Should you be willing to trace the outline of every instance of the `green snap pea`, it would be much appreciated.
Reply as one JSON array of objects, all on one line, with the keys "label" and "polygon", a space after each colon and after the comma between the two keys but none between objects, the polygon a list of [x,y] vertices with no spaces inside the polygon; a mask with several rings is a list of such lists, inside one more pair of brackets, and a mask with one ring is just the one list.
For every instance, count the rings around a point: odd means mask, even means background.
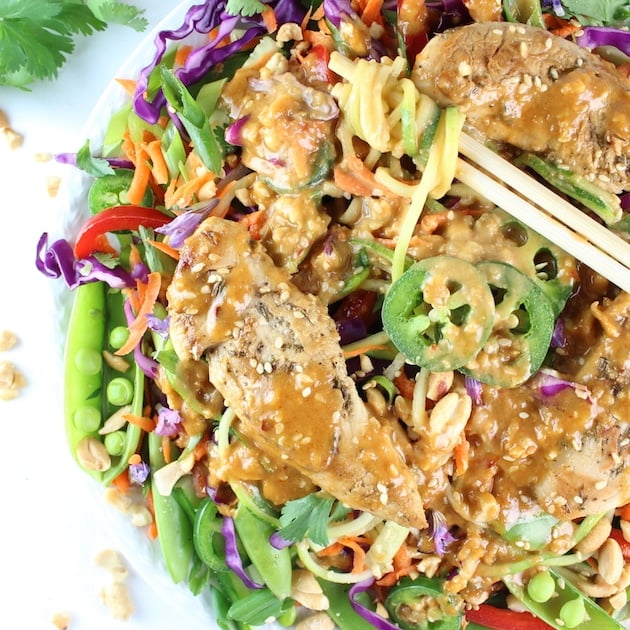
[{"label": "green snap pea", "polygon": [[335,624],[341,630],[373,630],[374,626],[370,623],[362,618],[353,608],[350,602],[349,595],[350,585],[333,583],[323,579],[316,578],[329,602],[329,606],[326,612]]},{"label": "green snap pea", "polygon": [[218,513],[215,503],[209,498],[204,498],[196,511],[193,527],[193,542],[196,553],[207,566],[214,572],[220,572],[229,571],[224,558],[224,540],[221,532],[222,518]]},{"label": "green snap pea", "polygon": [[289,548],[277,549],[270,542],[270,537],[277,530],[271,525],[257,516],[243,505],[239,505],[234,517],[234,522],[237,534],[251,562],[266,585],[279,600],[283,600],[289,597],[291,592],[292,565],[291,554]]},{"label": "green snap pea", "polygon": [[107,434],[104,439],[104,444],[108,453],[113,456],[120,456],[124,451],[126,439],[125,431],[114,431],[114,432]]},{"label": "green snap pea", "polygon": [[129,336],[129,330],[127,326],[116,326],[109,332],[109,343],[111,347],[115,350],[117,350],[123,346],[126,342]]},{"label": "green snap pea", "polygon": [[[156,523],[159,543],[166,567],[173,582],[180,583],[188,577],[193,555],[193,529],[187,514],[172,495],[161,495],[153,479],[151,484]],[[153,473],[162,468],[166,464],[162,450],[162,441],[160,436],[153,432],[148,435],[149,455],[150,466]]]},{"label": "green snap pea", "polygon": [[536,602],[543,603],[551,599],[555,592],[555,581],[548,571],[544,571],[534,575],[527,583],[527,594]]},{"label": "green snap pea", "polygon": [[108,402],[113,405],[118,406],[123,406],[132,402],[134,394],[134,388],[132,383],[124,377],[116,377],[107,384],[106,393]]},{"label": "green snap pea", "polygon": [[[78,463],[77,447],[85,437],[96,437],[102,416],[102,353],[106,326],[105,303],[105,285],[100,282],[81,284],[75,291],[66,338],[64,367],[64,410],[66,434],[71,452]],[[85,470],[96,479],[101,479],[101,471]]]},{"label": "green snap pea", "polygon": [[514,575],[503,576],[503,581],[510,592],[525,605],[530,612],[557,630],[564,630],[568,627],[577,627],[568,625],[563,616],[567,618],[570,623],[579,618],[579,630],[623,630],[623,626],[609,615],[597,604],[581,592],[570,580],[576,576],[569,570],[558,567],[546,570],[555,583],[554,594],[550,599],[544,602],[537,602],[531,596],[526,586],[523,586],[520,576]]}]

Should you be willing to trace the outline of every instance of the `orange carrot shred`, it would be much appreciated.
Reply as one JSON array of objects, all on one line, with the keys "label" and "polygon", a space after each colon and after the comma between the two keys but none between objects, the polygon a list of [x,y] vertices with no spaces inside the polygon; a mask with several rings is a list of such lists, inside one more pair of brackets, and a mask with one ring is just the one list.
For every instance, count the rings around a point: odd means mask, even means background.
[{"label": "orange carrot shred", "polygon": [[136,156],[134,173],[127,195],[127,199],[130,204],[138,205],[141,203],[147,188],[151,174],[148,163],[148,156],[145,149],[140,145],[136,151]]},{"label": "orange carrot shred", "polygon": [[127,469],[126,469],[113,479],[112,484],[114,486],[124,495],[129,489],[131,485]]},{"label": "orange carrot shred", "polygon": [[134,96],[136,89],[136,81],[131,79],[117,78],[116,81],[130,96]]},{"label": "orange carrot shred", "polygon": [[370,345],[366,345],[355,349],[344,351],[343,354],[344,358],[346,359],[365,354],[371,351],[378,351],[383,350],[385,351],[389,349],[388,346],[380,344],[372,344]]},{"label": "orange carrot shred", "polygon": [[145,149],[151,161],[152,166],[151,170],[154,179],[157,184],[164,184],[168,183],[170,178],[167,164],[162,151],[160,140],[153,140],[145,145]]},{"label": "orange carrot shred", "polygon": [[150,418],[143,416],[139,416],[132,414],[126,414],[122,417],[133,425],[139,426],[143,430],[148,433],[152,432],[155,428],[156,424],[154,420]]},{"label": "orange carrot shred", "polygon": [[146,286],[138,282],[138,288],[144,287],[145,289],[141,299],[141,303],[134,320],[129,326],[130,335],[124,345],[114,353],[118,355],[125,355],[134,349],[141,339],[148,327],[148,322],[147,317],[152,311],[159,294],[161,285],[161,276],[159,272],[148,273]]},{"label": "orange carrot shred", "polygon": [[130,465],[134,464],[138,464],[142,462],[142,460],[139,454],[135,453],[129,457],[128,462]]},{"label": "orange carrot shred", "polygon": [[175,56],[175,65],[180,66],[184,65],[190,54],[192,50],[192,45],[184,45],[177,49]]},{"label": "orange carrot shred", "polygon": [[147,243],[164,253],[175,260],[179,260],[179,251],[166,243],[158,241],[147,239]]},{"label": "orange carrot shred", "polygon": [[468,468],[469,460],[470,445],[463,431],[458,442],[453,451],[453,455],[455,463],[455,475],[458,476],[466,472]]},{"label": "orange carrot shred", "polygon": [[168,436],[162,436],[162,440],[161,440],[164,459],[167,464],[172,461],[171,441]]},{"label": "orange carrot shred", "polygon": [[274,10],[270,5],[262,11],[261,16],[266,27],[269,33],[273,33],[277,30],[278,26],[277,19]]}]

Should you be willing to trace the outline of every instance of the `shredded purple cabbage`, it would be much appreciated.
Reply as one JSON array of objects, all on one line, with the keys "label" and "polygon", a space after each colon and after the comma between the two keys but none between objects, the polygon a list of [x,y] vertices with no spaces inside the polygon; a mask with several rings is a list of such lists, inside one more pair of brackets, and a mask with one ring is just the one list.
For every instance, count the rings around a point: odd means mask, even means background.
[{"label": "shredded purple cabbage", "polygon": [[552,348],[563,348],[566,344],[567,340],[566,339],[564,324],[564,320],[562,318],[558,318],[555,323],[550,344]]},{"label": "shredded purple cabbage", "polygon": [[[160,31],[155,39],[155,53],[153,59],[140,73],[134,98],[134,111],[142,118],[151,124],[156,123],[166,100],[162,91],[158,90],[151,101],[147,100],[150,74],[161,63],[170,42],[179,42],[194,33],[207,34],[217,27],[217,32],[210,42],[192,51],[183,66],[175,70],[176,76],[187,86],[201,80],[207,72],[230,57],[258,37],[266,32],[266,27],[260,14],[249,17],[232,15],[226,12],[226,0],[218,0],[192,6],[185,15],[183,24],[177,29]],[[270,0],[266,4],[274,8],[278,23],[293,22],[300,23],[305,15],[305,10],[298,0]],[[230,44],[222,45],[227,36],[233,35],[237,30],[239,34]]]},{"label": "shredded purple cabbage", "polygon": [[551,397],[568,388],[574,389],[576,385],[575,383],[561,378],[545,371],[541,371],[536,380],[536,385],[539,392],[545,397]]},{"label": "shredded purple cabbage", "polygon": [[340,320],[336,322],[336,328],[341,340],[341,345],[345,345],[357,341],[366,337],[367,333],[367,328],[364,320],[356,316],[356,318]]},{"label": "shredded purple cabbage", "polygon": [[131,275],[119,266],[111,267],[102,262],[95,256],[90,256],[84,259],[77,260],[70,244],[64,239],[59,239],[49,246],[47,233],[43,233],[38,242],[37,246],[36,265],[37,269],[47,277],[56,279],[62,277],[68,288],[72,290],[80,285],[95,281],[102,281],[106,283],[112,288],[118,289],[135,286],[135,281]]},{"label": "shredded purple cabbage", "polygon": [[159,335],[164,338],[167,338],[169,333],[170,320],[170,316],[167,315],[164,319],[158,317],[152,314],[147,314],[148,328]]},{"label": "shredded purple cabbage", "polygon": [[130,464],[128,469],[129,471],[129,478],[131,483],[137,485],[143,485],[148,478],[150,472],[150,468],[148,464],[142,461],[138,463]]},{"label": "shredded purple cabbage", "polygon": [[270,544],[275,548],[280,550],[290,546],[293,544],[292,541],[288,540],[281,536],[279,532],[274,532],[269,539]]},{"label": "shredded purple cabbage", "polygon": [[368,622],[373,625],[376,630],[400,630],[399,626],[392,623],[379,615],[356,600],[356,596],[369,590],[374,582],[374,578],[369,578],[366,580],[353,584],[348,594],[351,605],[355,612]]},{"label": "shredded purple cabbage", "polygon": [[605,46],[612,46],[617,48],[627,55],[630,55],[630,31],[618,29],[612,27],[598,26],[587,26],[581,29],[581,33],[576,38],[576,43],[583,47],[591,50],[598,47]]},{"label": "shredded purple cabbage", "polygon": [[[159,366],[158,362],[144,354],[141,347],[141,343],[138,343],[134,348],[134,359],[136,363],[147,377],[153,380],[157,377]],[[125,300],[123,307],[124,312],[128,325],[134,320],[131,304],[128,300]]]},{"label": "shredded purple cabbage", "polygon": [[225,140],[229,143],[236,146],[242,146],[243,142],[242,135],[242,129],[245,123],[249,120],[249,116],[244,116],[231,124],[226,128],[225,133]]},{"label": "shredded purple cabbage", "polygon": [[482,389],[483,389],[482,384],[480,381],[469,376],[465,376],[464,383],[466,391],[472,400],[473,404],[478,406],[483,404]]},{"label": "shredded purple cabbage", "polygon": [[[76,153],[69,153],[59,153],[54,156],[55,161],[59,163],[73,166],[77,166]],[[134,165],[131,161],[123,158],[103,158],[114,168],[122,168],[133,169]]]},{"label": "shredded purple cabbage", "polygon": [[181,426],[182,418],[179,412],[164,406],[159,409],[156,426],[154,432],[159,435],[167,437],[175,437],[178,433]]},{"label": "shredded purple cabbage", "polygon": [[435,552],[439,557],[443,557],[445,554],[449,545],[457,540],[451,533],[448,528],[442,514],[435,510],[430,513],[429,527],[429,531],[434,543]]},{"label": "shredded purple cabbage", "polygon": [[224,516],[222,522],[221,532],[225,540],[225,556],[227,565],[244,583],[248,588],[257,589],[263,588],[264,585],[258,583],[251,579],[244,569],[240,555],[238,551],[236,534],[234,522],[232,518]]},{"label": "shredded purple cabbage", "polygon": [[184,212],[168,223],[161,227],[155,229],[155,232],[165,235],[169,237],[169,245],[176,249],[180,248],[184,242],[197,228],[201,223],[210,213],[218,203],[218,199],[214,199],[201,208],[188,210]]}]

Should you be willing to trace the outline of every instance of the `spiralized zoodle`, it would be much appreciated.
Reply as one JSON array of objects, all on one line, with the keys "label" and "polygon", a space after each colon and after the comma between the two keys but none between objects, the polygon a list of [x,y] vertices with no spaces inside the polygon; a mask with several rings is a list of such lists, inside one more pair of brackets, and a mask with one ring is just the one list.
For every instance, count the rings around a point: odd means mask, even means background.
[{"label": "spiralized zoodle", "polygon": [[[630,102],[623,12],[608,21],[567,15],[562,5],[431,4],[333,0],[307,5],[294,0],[250,1],[191,5],[180,28],[157,35],[154,59],[138,76],[121,78],[131,98],[111,119],[101,147],[84,146],[73,161],[94,179],[87,201],[91,213],[73,243],[41,236],[36,264],[48,277],[62,278],[76,294],[66,343],[66,429],[71,450],[82,468],[109,489],[159,547],[172,580],[212,597],[217,621],[223,628],[305,624],[318,614],[343,630],[367,628],[620,628],[628,615],[627,590],[630,586],[630,374],[628,370],[629,296],[569,255],[456,178],[459,135],[463,129],[560,192],[626,239]],[[616,47],[616,65],[585,49],[595,42]]]}]

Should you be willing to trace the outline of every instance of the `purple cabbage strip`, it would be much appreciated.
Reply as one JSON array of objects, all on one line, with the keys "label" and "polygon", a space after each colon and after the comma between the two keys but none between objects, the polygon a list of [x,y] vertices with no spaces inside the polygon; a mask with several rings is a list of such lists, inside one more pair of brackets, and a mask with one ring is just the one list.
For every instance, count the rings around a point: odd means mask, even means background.
[{"label": "purple cabbage strip", "polygon": [[[142,353],[141,342],[134,347],[134,359],[137,364],[145,375],[149,378],[153,380],[157,377],[159,365],[158,362]],[[129,299],[124,301],[123,308],[126,320],[129,326],[134,321],[134,317]]]},{"label": "purple cabbage strip", "polygon": [[354,610],[358,614],[369,623],[373,625],[376,630],[401,630],[398,626],[387,620],[357,601],[356,596],[368,590],[374,584],[374,578],[369,578],[366,580],[353,584],[348,594],[351,605]]},{"label": "purple cabbage strip", "polygon": [[471,398],[474,404],[478,406],[483,405],[482,388],[482,384],[480,381],[469,376],[465,376],[464,380],[465,388],[467,393]]},{"label": "purple cabbage strip", "polygon": [[150,472],[150,468],[148,464],[141,461],[141,462],[129,465],[129,476],[131,484],[139,485],[143,485],[148,478]]},{"label": "purple cabbage strip", "polygon": [[164,406],[159,409],[156,426],[154,432],[159,435],[169,437],[175,437],[178,433],[181,426],[182,418],[179,412]]},{"label": "purple cabbage strip", "polygon": [[581,29],[581,34],[576,37],[576,43],[581,46],[588,49],[593,49],[602,46],[612,46],[617,48],[627,55],[630,55],[630,31],[622,30],[611,27],[597,26],[586,26]]},{"label": "purple cabbage strip", "polygon": [[620,197],[621,206],[623,210],[630,210],[630,192],[628,193],[622,194]]},{"label": "purple cabbage strip", "polygon": [[451,533],[448,528],[442,514],[436,511],[430,512],[429,531],[434,543],[435,552],[439,557],[443,557],[446,552],[449,545],[457,540]]},{"label": "purple cabbage strip", "polygon": [[272,546],[276,549],[280,550],[290,546],[293,544],[292,541],[286,539],[277,531],[270,535],[269,541]]},{"label": "purple cabbage strip", "polygon": [[244,569],[240,555],[238,551],[235,527],[232,517],[223,516],[221,531],[225,541],[225,556],[227,565],[244,583],[248,588],[257,589],[263,588],[263,585],[256,582],[251,579]]},{"label": "purple cabbage strip", "polygon": [[244,125],[249,119],[249,116],[244,116],[234,122],[227,127],[225,133],[225,140],[229,143],[236,146],[242,146],[243,142],[241,133]]},{"label": "purple cabbage strip", "polygon": [[155,232],[169,236],[169,245],[176,249],[181,247],[184,243],[185,239],[193,233],[204,219],[206,218],[218,203],[218,199],[213,199],[202,207],[197,209],[187,210],[165,225],[155,229]]},{"label": "purple cabbage strip", "polygon": [[[226,10],[226,0],[218,0],[192,6],[185,15],[183,24],[177,29],[161,31],[154,40],[155,48],[154,58],[140,73],[134,98],[134,110],[142,118],[151,124],[156,122],[165,103],[165,97],[160,89],[150,102],[146,99],[151,72],[161,63],[169,43],[180,41],[194,33],[206,34],[218,27],[218,32],[211,42],[193,51],[188,57],[184,65],[175,71],[176,76],[187,86],[200,80],[213,67],[229,58],[267,30],[260,14],[249,17],[231,15]],[[267,4],[273,7],[279,24],[287,22],[301,22],[305,14],[305,10],[297,0],[271,0]],[[240,37],[227,45],[222,45],[223,40],[237,29],[244,31]]]},{"label": "purple cabbage strip", "polygon": [[64,239],[59,239],[49,246],[47,233],[43,233],[38,242],[37,247],[36,268],[47,277],[55,279],[62,277],[68,288],[72,290],[80,285],[95,281],[102,281],[106,283],[112,288],[118,289],[135,286],[135,281],[129,273],[120,267],[109,267],[94,256],[90,256],[84,259],[77,260],[70,244]]},{"label": "purple cabbage strip", "polygon": [[[59,153],[54,156],[55,161],[59,163],[73,166],[77,166],[76,153],[69,153]],[[133,169],[134,165],[130,160],[122,158],[113,158],[103,158],[114,168],[120,168]]]}]

